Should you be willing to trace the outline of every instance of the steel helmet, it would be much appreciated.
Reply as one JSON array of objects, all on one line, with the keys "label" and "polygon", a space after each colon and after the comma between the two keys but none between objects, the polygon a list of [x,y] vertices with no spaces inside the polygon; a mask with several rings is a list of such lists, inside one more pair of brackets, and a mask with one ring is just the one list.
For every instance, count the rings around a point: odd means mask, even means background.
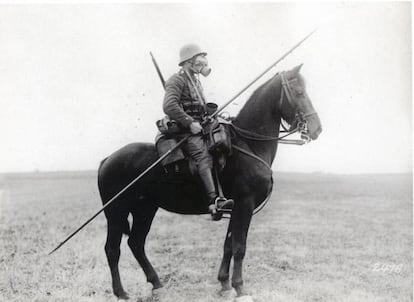
[{"label": "steel helmet", "polygon": [[207,55],[207,53],[201,50],[201,48],[196,44],[186,44],[188,45],[184,45],[180,50],[179,55],[179,66],[182,66],[184,62],[192,58],[197,55],[201,54],[203,55]]}]

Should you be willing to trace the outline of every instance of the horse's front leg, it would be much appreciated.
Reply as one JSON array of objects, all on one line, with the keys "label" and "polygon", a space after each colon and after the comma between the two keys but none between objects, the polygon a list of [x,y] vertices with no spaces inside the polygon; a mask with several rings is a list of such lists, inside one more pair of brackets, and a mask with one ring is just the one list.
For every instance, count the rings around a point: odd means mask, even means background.
[{"label": "horse's front leg", "polygon": [[218,280],[221,282],[222,290],[223,291],[231,290],[231,288],[229,280],[229,272],[232,255],[232,236],[231,229],[232,223],[232,219],[231,217],[228,227],[224,244],[223,256],[218,275]]},{"label": "horse's front leg", "polygon": [[242,267],[245,254],[246,250],[246,243],[248,231],[254,208],[254,202],[253,198],[244,198],[237,201],[232,214],[232,251],[234,264],[233,264],[232,287],[236,290],[237,296],[241,296],[246,295],[243,288]]}]

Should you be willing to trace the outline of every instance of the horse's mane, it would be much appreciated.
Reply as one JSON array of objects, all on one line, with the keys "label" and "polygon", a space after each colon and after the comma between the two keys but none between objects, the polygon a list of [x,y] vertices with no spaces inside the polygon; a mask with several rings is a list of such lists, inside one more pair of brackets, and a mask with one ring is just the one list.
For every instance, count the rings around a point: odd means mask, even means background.
[{"label": "horse's mane", "polygon": [[[242,115],[246,112],[251,112],[252,108],[254,108],[258,105],[255,103],[259,102],[266,101],[265,102],[274,100],[276,97],[275,93],[272,88],[279,88],[277,91],[281,91],[279,87],[272,87],[277,85],[281,86],[281,83],[279,81],[281,77],[279,71],[271,78],[261,85],[254,91],[238,114],[235,119]],[[304,78],[299,72],[293,77],[298,80],[299,84],[304,88],[306,88],[306,83]],[[287,70],[287,75],[288,79],[292,79],[292,78]]]},{"label": "horse's mane", "polygon": [[274,88],[272,86],[276,84],[278,79],[280,78],[280,74],[278,73],[257,88],[252,94],[246,102],[245,104],[236,117],[236,119],[241,116],[242,116],[246,113],[244,112],[251,112],[252,108],[256,108],[257,104],[256,103],[260,101],[261,102],[264,98],[268,99],[273,96],[269,93],[272,89],[268,89],[270,88]]}]

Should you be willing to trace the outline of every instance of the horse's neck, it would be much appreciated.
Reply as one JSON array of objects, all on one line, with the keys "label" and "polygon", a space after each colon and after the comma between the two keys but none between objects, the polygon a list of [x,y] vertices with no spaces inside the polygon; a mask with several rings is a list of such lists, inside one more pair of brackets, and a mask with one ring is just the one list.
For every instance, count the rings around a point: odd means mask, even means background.
[{"label": "horse's neck", "polygon": [[[278,137],[279,134],[280,118],[279,110],[277,109],[277,105],[280,95],[280,82],[276,79],[272,79],[256,90],[242,109],[236,118],[234,122],[235,125],[241,128],[256,134],[274,137]],[[259,156],[271,165],[275,157],[277,149],[277,140],[267,141],[257,141],[244,139],[244,141],[255,154]]]}]

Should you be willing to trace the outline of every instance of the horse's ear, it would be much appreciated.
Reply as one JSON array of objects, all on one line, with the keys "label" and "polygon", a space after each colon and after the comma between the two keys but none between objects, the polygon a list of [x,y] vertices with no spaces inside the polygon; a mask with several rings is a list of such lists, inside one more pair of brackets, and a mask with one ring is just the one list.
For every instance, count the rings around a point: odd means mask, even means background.
[{"label": "horse's ear", "polygon": [[300,70],[303,65],[303,63],[293,68],[292,72],[295,74],[298,74]]}]

